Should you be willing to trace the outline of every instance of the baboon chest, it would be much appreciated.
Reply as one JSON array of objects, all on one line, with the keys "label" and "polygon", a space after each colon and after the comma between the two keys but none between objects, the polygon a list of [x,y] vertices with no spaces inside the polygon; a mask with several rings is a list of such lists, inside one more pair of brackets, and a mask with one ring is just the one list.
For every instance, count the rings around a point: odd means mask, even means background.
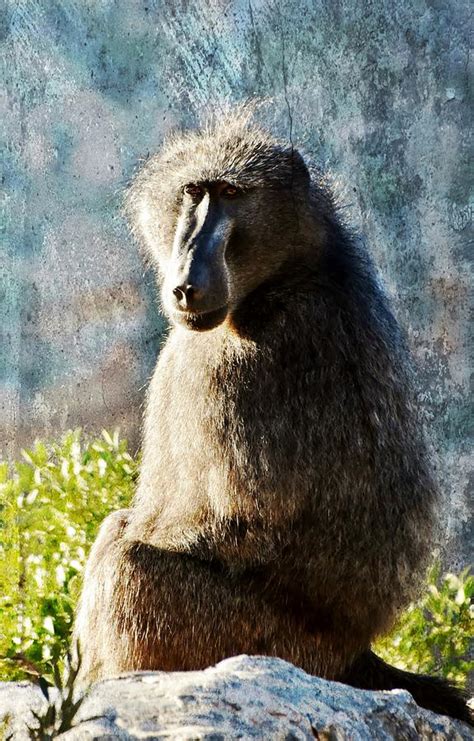
[{"label": "baboon chest", "polygon": [[232,508],[241,504],[246,509],[250,501],[259,509],[278,498],[285,500],[287,512],[295,489],[299,484],[299,469],[305,465],[303,458],[311,446],[313,408],[301,398],[307,393],[308,373],[304,373],[306,387],[298,380],[301,371],[296,360],[250,342],[221,338],[216,331],[215,338],[184,336],[185,348],[175,345],[165,369],[161,398],[162,414],[166,428],[161,436],[162,455],[173,460],[180,473],[180,487],[199,489],[220,507],[226,502]]}]

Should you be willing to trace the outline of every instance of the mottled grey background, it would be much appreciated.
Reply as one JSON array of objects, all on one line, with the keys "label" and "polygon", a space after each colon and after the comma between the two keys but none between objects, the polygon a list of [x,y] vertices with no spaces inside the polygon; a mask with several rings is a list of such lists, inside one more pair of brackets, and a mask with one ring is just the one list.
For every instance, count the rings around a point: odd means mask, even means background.
[{"label": "mottled grey background", "polygon": [[254,95],[271,99],[262,115],[277,133],[287,136],[331,170],[352,219],[365,233],[402,323],[408,330],[418,360],[433,443],[439,454],[439,473],[449,500],[450,545],[459,560],[467,559],[470,545],[468,489],[470,470],[468,312],[473,197],[469,177],[469,35],[473,8],[467,0],[428,1],[250,0],[147,1],[11,0],[2,13],[1,37],[6,93],[2,99],[2,127],[6,143],[3,173],[3,247],[1,267],[1,437],[3,453],[11,456],[37,436],[54,437],[67,428],[81,426],[90,431],[119,426],[136,447],[145,387],[165,328],[154,304],[151,277],[146,274],[118,212],[121,189],[141,156],[156,150],[169,128],[196,122],[197,111]]}]

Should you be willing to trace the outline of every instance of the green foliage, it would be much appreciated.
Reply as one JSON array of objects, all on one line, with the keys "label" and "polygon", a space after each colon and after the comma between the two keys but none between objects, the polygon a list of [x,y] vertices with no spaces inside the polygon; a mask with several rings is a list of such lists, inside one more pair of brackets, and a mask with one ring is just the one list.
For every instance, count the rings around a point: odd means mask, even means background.
[{"label": "green foliage", "polygon": [[426,592],[418,602],[411,605],[403,614],[391,634],[378,642],[375,649],[380,656],[390,663],[407,670],[440,675],[463,686],[474,672],[473,652],[474,620],[474,578],[466,568],[459,576],[450,573],[440,576],[438,567],[434,567],[430,573]]},{"label": "green foliage", "polygon": [[0,463],[0,679],[18,679],[40,674],[52,679],[54,663],[66,652],[70,636],[74,608],[77,601],[81,578],[88,552],[103,518],[111,511],[127,505],[131,498],[138,465],[127,452],[125,441],[119,440],[118,432],[111,435],[104,431],[101,439],[86,443],[79,432],[68,433],[60,444],[48,446],[38,442],[33,449],[22,453],[23,460],[10,467],[5,463]]},{"label": "green foliage", "polygon": [[[90,442],[84,441],[79,432],[68,433],[61,444],[48,446],[38,442],[32,451],[23,451],[23,460],[10,467],[0,462],[0,679],[13,679],[44,675],[52,684],[69,645],[72,620],[86,558],[101,521],[111,511],[127,506],[132,496],[137,473],[137,464],[127,452],[126,442],[104,431],[101,439]],[[466,570],[459,575],[447,574],[441,577],[437,570],[433,570],[424,596],[404,613],[391,635],[380,640],[374,648],[384,659],[400,667],[419,672],[436,673],[463,684],[473,667],[472,658],[473,613],[474,579]]]}]

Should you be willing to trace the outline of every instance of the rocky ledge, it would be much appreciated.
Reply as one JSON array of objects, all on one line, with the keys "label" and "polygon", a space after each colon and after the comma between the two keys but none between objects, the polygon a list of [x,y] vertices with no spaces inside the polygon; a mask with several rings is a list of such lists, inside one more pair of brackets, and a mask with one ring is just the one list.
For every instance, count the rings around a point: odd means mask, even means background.
[{"label": "rocky ledge", "polygon": [[[420,709],[407,691],[377,692],[364,691],[310,676],[285,661],[263,657],[238,656],[224,661],[204,671],[171,673],[149,672],[130,674],[98,683],[91,688],[74,721],[74,727],[58,736],[66,741],[84,739],[206,739],[214,741],[237,739],[318,739],[326,741],[365,741],[369,739],[407,741],[422,739],[466,741],[473,739],[472,730],[460,722]],[[29,739],[27,727],[36,725],[31,711],[42,713],[46,702],[37,686],[25,682],[0,684],[0,727],[7,739]]]}]

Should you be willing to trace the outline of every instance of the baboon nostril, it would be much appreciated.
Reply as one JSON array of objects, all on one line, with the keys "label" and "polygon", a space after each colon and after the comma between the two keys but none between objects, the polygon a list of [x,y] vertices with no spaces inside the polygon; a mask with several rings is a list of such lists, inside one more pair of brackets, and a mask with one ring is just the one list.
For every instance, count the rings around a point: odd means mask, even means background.
[{"label": "baboon nostril", "polygon": [[181,300],[185,297],[185,292],[179,287],[175,287],[173,290],[173,294],[179,302]]},{"label": "baboon nostril", "polygon": [[178,286],[173,289],[173,293],[177,300],[181,303],[183,302],[187,305],[194,299],[198,297],[199,291],[195,287],[190,284],[183,284],[180,286]]},{"label": "baboon nostril", "polygon": [[191,285],[187,285],[184,290],[185,290],[185,295],[187,300],[189,300],[193,298],[195,294],[195,288]]}]

